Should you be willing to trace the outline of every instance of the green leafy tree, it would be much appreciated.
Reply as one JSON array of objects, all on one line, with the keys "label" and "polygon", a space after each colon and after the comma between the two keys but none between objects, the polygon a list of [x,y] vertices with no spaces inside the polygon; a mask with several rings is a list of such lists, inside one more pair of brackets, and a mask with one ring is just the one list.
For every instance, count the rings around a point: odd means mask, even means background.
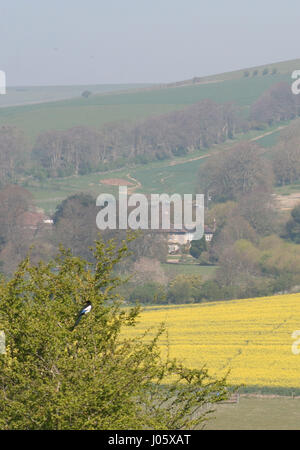
[{"label": "green leafy tree", "polygon": [[249,142],[240,142],[227,151],[219,153],[212,156],[205,164],[201,165],[199,172],[197,191],[205,194],[210,197],[213,202],[219,202],[234,201],[238,199],[243,195],[247,195],[259,191],[271,192],[273,181],[273,171],[270,163],[261,156],[261,150],[256,144]]},{"label": "green leafy tree", "polygon": [[92,94],[92,92],[88,90],[84,90],[86,91],[83,91],[81,95],[83,96],[81,97],[87,98],[91,96]]},{"label": "green leafy tree", "polygon": [[175,303],[179,304],[186,303],[193,303],[199,298],[202,281],[201,276],[193,275],[186,275],[180,274],[175,277],[170,283],[167,295],[167,299],[169,303]]},{"label": "green leafy tree", "polygon": [[[0,285],[0,328],[6,333],[6,353],[0,355],[0,429],[189,429],[202,423],[211,409],[202,407],[224,400],[228,395],[225,379],[212,379],[206,369],[190,370],[175,361],[160,355],[159,339],[163,332],[163,325],[153,333],[145,331],[143,335],[130,338],[126,335],[126,329],[135,325],[140,311],[138,307],[124,308],[122,301],[115,292],[121,281],[114,273],[113,268],[127,252],[127,245],[125,241],[118,247],[111,241],[105,244],[99,239],[94,248],[95,265],[93,265],[61,248],[58,256],[51,262],[32,265],[28,256],[19,266],[13,277],[7,281],[2,279]],[[86,314],[72,332],[78,313],[87,301],[92,302],[92,310]]]},{"label": "green leafy tree", "polygon": [[57,206],[53,219],[54,219],[54,242],[61,244],[65,247],[71,249],[74,255],[83,257],[92,261],[92,255],[89,250],[97,236],[97,229],[95,226],[95,200],[90,194],[80,193],[70,196]]},{"label": "green leafy tree", "polygon": [[291,219],[287,222],[286,227],[287,234],[288,238],[295,242],[295,243],[300,244],[300,204],[299,204],[292,210],[291,215]]},{"label": "green leafy tree", "polygon": [[205,238],[205,236],[204,236],[200,239],[191,241],[190,253],[195,259],[199,259],[202,253],[207,251],[207,246]]},{"label": "green leafy tree", "polygon": [[129,298],[131,302],[138,302],[148,304],[163,303],[165,296],[164,287],[158,283],[150,281],[144,284],[136,286],[131,293]]}]

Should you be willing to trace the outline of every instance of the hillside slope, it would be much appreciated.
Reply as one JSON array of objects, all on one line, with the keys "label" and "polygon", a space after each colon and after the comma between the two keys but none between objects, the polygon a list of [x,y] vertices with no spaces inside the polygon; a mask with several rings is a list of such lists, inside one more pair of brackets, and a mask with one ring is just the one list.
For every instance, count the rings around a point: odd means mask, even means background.
[{"label": "hillside slope", "polygon": [[[296,60],[267,66],[271,69],[268,74],[264,76],[260,73],[256,76],[243,77],[244,71],[242,70],[205,78],[196,83],[188,81],[159,86],[146,89],[139,89],[121,93],[108,93],[104,95],[94,95],[88,98],[76,98],[54,102],[4,108],[0,108],[0,125],[14,125],[23,130],[32,142],[40,132],[51,129],[65,129],[80,125],[98,128],[107,123],[122,121],[134,121],[147,117],[162,114],[174,110],[181,109],[186,106],[208,98],[219,103],[233,102],[247,109],[262,93],[272,85],[280,81],[290,82],[292,71],[300,68],[300,60]],[[277,68],[277,73],[272,75],[272,66]]]},{"label": "hillside slope", "polygon": [[169,85],[180,84],[185,85],[199,83],[216,82],[221,81],[238,79],[244,76],[244,72],[248,70],[250,72],[250,76],[254,71],[258,71],[260,73],[266,69],[271,72],[275,69],[278,73],[287,74],[291,74],[295,70],[300,69],[300,59],[293,59],[295,60],[290,60],[250,67],[228,72],[212,75],[204,77],[195,77],[191,79],[169,84]]}]

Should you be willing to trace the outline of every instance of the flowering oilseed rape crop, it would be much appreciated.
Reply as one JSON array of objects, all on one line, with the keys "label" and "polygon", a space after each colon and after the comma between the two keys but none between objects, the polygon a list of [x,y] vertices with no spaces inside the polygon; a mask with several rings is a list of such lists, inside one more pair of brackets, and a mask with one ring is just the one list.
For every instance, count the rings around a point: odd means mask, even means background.
[{"label": "flowering oilseed rape crop", "polygon": [[[291,336],[295,330],[300,330],[300,294],[293,294],[259,298],[227,301],[189,305],[180,305],[149,307],[144,309],[136,326],[128,330],[130,336],[140,334],[147,328],[152,327],[157,328],[161,322],[165,322],[168,332],[169,354],[191,368],[200,368],[206,365],[212,375],[220,375],[230,369],[229,382],[233,384],[240,384],[265,386],[300,387],[300,355],[293,354],[292,345],[294,340]],[[167,347],[167,340],[165,336],[160,343],[163,354]]]}]

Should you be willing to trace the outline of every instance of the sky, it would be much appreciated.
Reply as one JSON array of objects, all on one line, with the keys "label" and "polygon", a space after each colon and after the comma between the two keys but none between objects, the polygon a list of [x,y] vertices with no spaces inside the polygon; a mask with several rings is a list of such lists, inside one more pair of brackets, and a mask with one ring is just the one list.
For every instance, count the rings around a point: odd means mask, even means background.
[{"label": "sky", "polygon": [[0,69],[6,72],[8,86],[57,85],[133,83],[151,83],[170,82],[229,71],[242,68],[299,58],[300,37],[299,33],[300,11],[300,0],[294,0],[185,0],[0,0]]}]

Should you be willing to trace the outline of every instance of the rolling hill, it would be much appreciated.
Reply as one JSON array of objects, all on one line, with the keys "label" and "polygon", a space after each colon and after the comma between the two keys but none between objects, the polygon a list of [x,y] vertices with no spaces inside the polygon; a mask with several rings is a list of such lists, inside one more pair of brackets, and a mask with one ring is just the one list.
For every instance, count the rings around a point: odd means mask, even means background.
[{"label": "rolling hill", "polygon": [[[161,114],[177,109],[181,109],[186,106],[208,98],[220,103],[233,102],[241,106],[246,110],[261,94],[273,84],[280,81],[290,82],[292,71],[300,68],[300,59],[249,69],[250,76],[246,77],[243,70],[197,79],[198,81],[189,80],[182,82],[144,88],[138,88],[116,93],[112,92],[98,93],[94,86],[90,90],[96,93],[87,99],[78,97],[82,91],[82,87],[75,92],[73,98],[57,101],[50,101],[42,103],[0,108],[0,125],[12,124],[23,130],[32,142],[40,132],[51,129],[65,129],[75,126],[81,125],[99,128],[107,123],[122,121],[134,121],[147,117]],[[270,71],[264,77],[261,72],[263,67],[268,67]],[[254,70],[259,70],[257,77],[251,76]],[[276,74],[272,74],[273,67],[277,69]],[[53,91],[52,100],[56,98]]]},{"label": "rolling hill", "polygon": [[[135,121],[151,116],[156,116],[174,110],[180,109],[206,98],[219,102],[233,101],[243,108],[246,115],[251,104],[267,89],[273,84],[283,80],[291,83],[291,74],[294,69],[300,67],[300,59],[249,69],[251,75],[255,69],[259,71],[257,76],[244,76],[244,70],[203,78],[165,85],[147,87],[137,86],[113,85],[27,88],[18,92],[25,102],[33,103],[44,96],[53,101],[0,108],[0,125],[14,125],[24,131],[32,146],[39,132],[55,129],[66,129],[77,125],[81,125],[99,128],[108,122]],[[113,170],[103,173],[97,173],[38,181],[27,177],[20,183],[32,192],[36,200],[36,204],[50,214],[54,212],[56,205],[69,195],[79,192],[89,192],[95,196],[104,191],[117,193],[117,187],[108,185],[102,186],[102,180],[108,178],[134,178],[136,182],[135,191],[149,193],[155,192],[178,193],[194,192],[197,174],[200,166],[213,151],[222,151],[242,139],[256,140],[258,144],[267,148],[275,144],[282,127],[287,124],[277,124],[264,130],[255,130],[239,135],[234,139],[206,150],[200,150],[185,157],[176,157],[171,161],[159,161]],[[82,98],[80,94],[83,88],[89,88],[94,94],[88,98]],[[262,76],[262,69],[269,67],[269,75]],[[56,101],[57,96],[70,96],[67,99]],[[277,73],[272,75],[273,67],[277,69]]]},{"label": "rolling hill", "polygon": [[102,192],[109,193],[118,194],[118,187],[108,184],[102,182],[110,178],[117,178],[129,181],[135,180],[132,190],[148,194],[164,192],[170,194],[175,192],[181,194],[194,192],[199,169],[201,164],[214,152],[218,152],[226,150],[240,140],[245,139],[255,139],[259,144],[268,148],[269,144],[274,144],[273,134],[278,137],[280,132],[280,128],[285,125],[278,124],[263,131],[254,131],[244,134],[238,135],[235,140],[216,145],[205,151],[201,150],[189,155],[185,157],[175,157],[171,160],[159,161],[122,168],[100,173],[95,172],[86,175],[65,177],[66,178],[49,178],[42,181],[31,179],[27,179],[23,185],[33,194],[37,206],[44,209],[49,215],[53,214],[57,205],[68,196],[75,193],[84,192],[97,196]]},{"label": "rolling hill", "polygon": [[18,106],[43,103],[81,97],[82,93],[87,90],[95,95],[102,95],[113,92],[121,92],[129,90],[147,87],[149,85],[141,84],[101,84],[97,85],[81,85],[59,86],[17,86],[19,87],[8,86],[6,90],[6,95],[0,97],[0,108],[14,106]]}]

